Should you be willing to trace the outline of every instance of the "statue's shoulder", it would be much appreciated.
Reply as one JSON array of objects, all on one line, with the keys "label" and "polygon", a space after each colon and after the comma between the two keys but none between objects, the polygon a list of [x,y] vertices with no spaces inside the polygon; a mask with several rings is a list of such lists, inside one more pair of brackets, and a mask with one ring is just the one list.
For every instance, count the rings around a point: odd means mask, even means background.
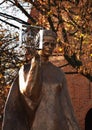
[{"label": "statue's shoulder", "polygon": [[62,76],[65,75],[64,71],[59,67],[54,64],[50,62],[51,65],[54,70],[58,73],[62,74]]}]

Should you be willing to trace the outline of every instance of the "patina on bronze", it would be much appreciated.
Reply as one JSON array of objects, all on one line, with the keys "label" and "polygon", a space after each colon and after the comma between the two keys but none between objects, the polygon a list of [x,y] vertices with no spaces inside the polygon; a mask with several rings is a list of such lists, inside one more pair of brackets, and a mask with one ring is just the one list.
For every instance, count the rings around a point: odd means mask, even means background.
[{"label": "patina on bronze", "polygon": [[2,130],[80,130],[80,129],[76,120],[71,102],[67,86],[67,83],[64,72],[49,61],[49,56],[51,55],[55,45],[54,45],[56,38],[53,34],[53,32],[51,36],[51,31],[49,31],[45,30],[45,34],[46,34],[43,39],[44,40],[43,49],[39,51],[38,52],[32,59],[28,64],[22,66],[20,70],[18,75],[12,85],[9,93],[7,99],[5,107],[3,123]]}]

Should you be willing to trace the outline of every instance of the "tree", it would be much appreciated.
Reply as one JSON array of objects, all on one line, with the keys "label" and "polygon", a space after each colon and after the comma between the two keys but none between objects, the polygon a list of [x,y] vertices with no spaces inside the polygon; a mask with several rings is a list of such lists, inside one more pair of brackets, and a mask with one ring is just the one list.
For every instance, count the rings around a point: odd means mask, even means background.
[{"label": "tree", "polygon": [[[38,30],[37,26],[38,27],[50,28],[51,29],[57,33],[57,43],[61,50],[61,52],[65,57],[68,61],[71,64],[75,67],[76,67],[77,71],[88,77],[91,82],[92,80],[92,28],[92,1],[90,0],[2,0],[2,3],[0,0],[0,6],[2,10],[0,10],[0,22],[1,20],[0,27],[0,77],[0,96],[2,100],[0,106],[5,103],[6,97],[6,96],[10,87],[5,85],[8,84],[6,83],[11,84],[19,69],[21,65],[25,63],[26,61],[24,56],[25,52],[25,48],[23,46],[18,48],[19,44],[19,26],[14,24],[14,22],[19,23],[24,25],[29,28],[26,30],[22,30],[24,33],[29,34],[31,30],[34,36]],[[18,11],[21,11],[28,19],[28,21],[23,20],[25,19],[17,18],[14,14],[18,14]],[[12,8],[12,14],[6,13],[5,14],[4,10]],[[0,120],[3,114],[3,107],[1,107],[0,110]],[[29,14],[26,8],[29,8],[30,12]],[[5,7],[3,9],[3,5],[6,1]],[[26,42],[28,42],[29,38],[28,40],[26,36]],[[25,3],[27,3],[27,5],[25,8]]]},{"label": "tree", "polygon": [[[63,48],[63,53],[65,57],[73,66],[77,68],[78,72],[80,72],[89,77],[92,81],[92,67],[91,69],[92,63],[91,64],[92,56],[92,47],[91,38],[92,28],[91,24],[92,16],[91,18],[92,10],[92,2],[89,0],[62,0],[64,1],[56,0],[58,1],[52,0],[29,0],[9,0],[10,5],[16,7],[25,14],[28,19],[28,20],[26,23],[25,21],[15,17],[16,16],[11,16],[11,15],[0,12],[0,15],[5,18],[10,19],[11,19],[25,25],[32,26],[38,26],[43,27],[48,29],[49,28],[53,30],[53,31],[57,33],[57,44]],[[5,62],[1,62],[7,65],[8,63],[8,68],[12,68],[16,70],[17,67],[17,71],[21,65],[23,61],[19,60],[18,56],[18,54],[14,52],[14,48],[16,47],[16,42],[12,48],[13,49],[7,48],[9,40],[8,38],[1,39],[3,44],[0,47],[2,56]],[[30,14],[29,14],[23,6],[23,2],[24,3],[26,2],[32,5],[30,8],[31,9]],[[1,74],[3,75],[6,69],[2,63],[1,70]],[[18,27],[14,25],[3,20],[0,20],[16,28],[18,28]],[[8,50],[2,51],[5,46],[7,49]],[[7,55],[8,57],[9,60],[6,60],[6,57]],[[16,39],[14,35],[13,41],[15,39]],[[9,61],[12,61],[10,66],[10,64]],[[29,29],[32,30],[32,29],[33,28]],[[12,44],[12,43],[13,42],[9,43]],[[20,58],[21,56],[21,55],[19,56]],[[8,36],[10,35],[9,33]],[[11,56],[12,54],[12,58]]]}]

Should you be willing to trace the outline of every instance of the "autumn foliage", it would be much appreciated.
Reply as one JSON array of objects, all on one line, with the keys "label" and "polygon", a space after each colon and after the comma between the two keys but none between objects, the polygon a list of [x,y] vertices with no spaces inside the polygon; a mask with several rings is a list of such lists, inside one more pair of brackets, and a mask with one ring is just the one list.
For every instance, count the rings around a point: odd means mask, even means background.
[{"label": "autumn foliage", "polygon": [[[43,27],[47,29],[51,29],[55,32],[57,33],[57,43],[56,48],[54,52],[58,55],[64,55],[67,60],[72,66],[76,68],[77,71],[85,76],[91,81],[92,81],[92,1],[90,0],[33,0],[22,0],[18,1],[16,0],[12,0],[14,1],[10,1],[13,6],[15,6],[21,10],[28,18],[28,22],[26,23],[22,21],[11,16],[11,17],[5,14],[1,13],[0,14],[0,15],[5,16],[8,18],[14,19],[16,21],[21,21],[21,23],[30,25],[35,26],[39,26]],[[25,62],[24,54],[23,52],[24,48],[20,48],[19,52],[22,52],[20,53],[16,53],[18,52],[13,50],[16,48],[19,35],[16,30],[13,36],[9,31],[9,30],[4,29],[4,26],[3,29],[1,24],[0,27],[0,62],[1,60],[0,69],[0,106],[2,106],[0,109],[0,119],[2,119],[2,115],[3,111],[2,112],[3,105],[6,99],[6,96],[10,87],[5,85],[8,83],[11,84],[18,71],[20,67]],[[29,15],[27,12],[22,5],[21,7],[21,2],[27,2],[33,5],[31,9],[31,11]],[[13,26],[13,28],[18,28],[11,24],[8,26]],[[7,70],[7,77],[5,80],[5,76]],[[22,59],[19,57],[23,57]],[[11,47],[8,46],[13,46]]]}]

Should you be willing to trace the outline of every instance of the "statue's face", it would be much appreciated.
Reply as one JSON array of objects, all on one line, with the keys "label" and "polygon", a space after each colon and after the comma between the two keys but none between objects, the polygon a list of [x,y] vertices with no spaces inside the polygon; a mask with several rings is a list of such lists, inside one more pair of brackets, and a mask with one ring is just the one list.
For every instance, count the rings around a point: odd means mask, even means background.
[{"label": "statue's face", "polygon": [[40,52],[40,54],[44,56],[48,56],[52,55],[53,49],[55,48],[56,42],[55,38],[50,36],[45,36],[43,40],[43,48]]}]

